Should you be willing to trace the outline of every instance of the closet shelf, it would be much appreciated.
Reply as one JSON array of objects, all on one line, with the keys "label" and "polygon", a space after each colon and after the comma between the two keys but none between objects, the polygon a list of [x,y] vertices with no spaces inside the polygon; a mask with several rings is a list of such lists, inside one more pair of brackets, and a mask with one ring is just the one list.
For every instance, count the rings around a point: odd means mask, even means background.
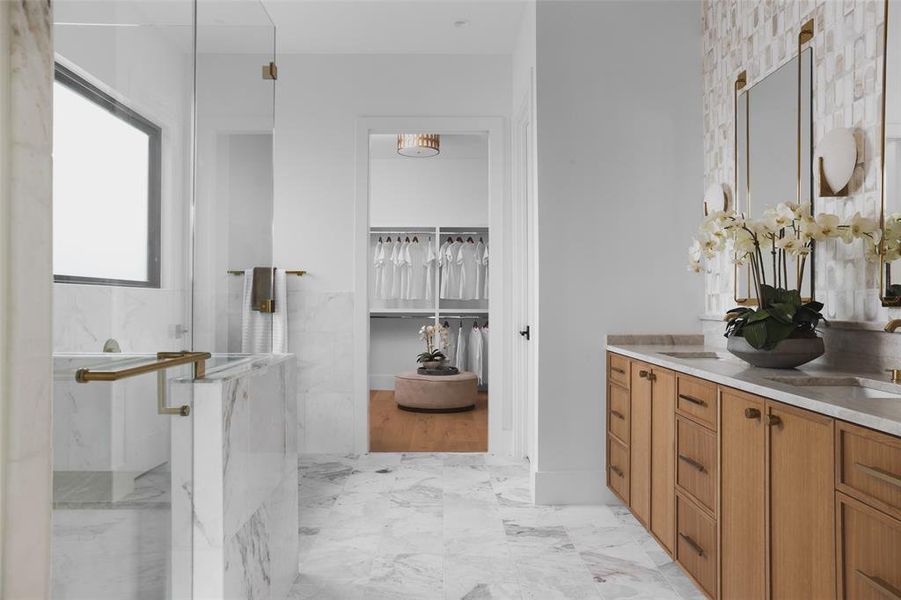
[{"label": "closet shelf", "polygon": [[398,315],[417,315],[434,316],[435,312],[433,308],[414,309],[408,308],[384,308],[380,309],[370,309],[370,315],[381,315],[385,314]]}]

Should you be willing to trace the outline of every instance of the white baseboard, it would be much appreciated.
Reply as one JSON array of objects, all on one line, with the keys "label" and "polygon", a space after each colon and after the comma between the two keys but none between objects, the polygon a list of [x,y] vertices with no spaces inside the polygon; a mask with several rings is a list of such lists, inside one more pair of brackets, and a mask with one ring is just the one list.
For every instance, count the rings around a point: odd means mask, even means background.
[{"label": "white baseboard", "polygon": [[369,390],[383,390],[394,391],[394,375],[385,375],[369,374]]},{"label": "white baseboard", "polygon": [[605,471],[601,470],[568,470],[566,471],[535,471],[534,476],[534,500],[537,505],[595,504],[623,504],[606,486]]}]

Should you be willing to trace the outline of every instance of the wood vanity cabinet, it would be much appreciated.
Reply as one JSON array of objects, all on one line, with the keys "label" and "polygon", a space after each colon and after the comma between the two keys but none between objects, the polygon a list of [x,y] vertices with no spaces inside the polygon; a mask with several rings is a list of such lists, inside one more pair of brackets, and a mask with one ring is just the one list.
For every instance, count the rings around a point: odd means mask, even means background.
[{"label": "wood vanity cabinet", "polygon": [[840,598],[901,599],[901,439],[806,410],[610,353],[607,368],[615,366],[623,372],[608,370],[608,484],[694,581],[711,598],[761,600]]},{"label": "wood vanity cabinet", "polygon": [[673,372],[611,354],[608,358],[607,412],[607,486],[628,505],[638,520],[654,535],[667,551],[672,553],[675,542],[674,443],[675,429],[674,414],[676,378]]}]

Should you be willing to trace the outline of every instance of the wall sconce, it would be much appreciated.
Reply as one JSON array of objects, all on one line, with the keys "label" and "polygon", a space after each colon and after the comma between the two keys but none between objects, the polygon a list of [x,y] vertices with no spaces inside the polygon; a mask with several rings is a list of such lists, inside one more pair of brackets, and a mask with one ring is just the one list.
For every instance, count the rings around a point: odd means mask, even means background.
[{"label": "wall sconce", "polygon": [[714,183],[709,186],[706,191],[704,197],[704,212],[705,216],[713,212],[726,210],[728,202],[724,185],[720,183]]},{"label": "wall sconce", "polygon": [[852,130],[845,128],[836,128],[825,135],[818,144],[815,153],[815,158],[819,174],[818,197],[841,197],[849,195],[848,184],[853,174],[857,161],[857,147]]}]

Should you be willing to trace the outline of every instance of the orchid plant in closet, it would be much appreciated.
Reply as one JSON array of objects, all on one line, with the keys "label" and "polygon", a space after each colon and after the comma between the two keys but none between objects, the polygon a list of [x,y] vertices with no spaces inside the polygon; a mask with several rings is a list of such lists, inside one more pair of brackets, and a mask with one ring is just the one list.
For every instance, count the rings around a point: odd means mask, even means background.
[{"label": "orchid plant in closet", "polygon": [[426,346],[426,351],[418,355],[417,362],[428,368],[438,368],[446,359],[446,352],[448,345],[448,328],[439,323],[434,325],[424,326],[420,329],[419,335],[420,340],[425,342]]},{"label": "orchid plant in closet", "polygon": [[[794,343],[795,362],[791,367],[797,366],[822,354],[822,341],[817,334],[817,326],[824,318],[821,312],[823,304],[814,300],[803,300],[800,288],[813,246],[832,239],[849,244],[861,240],[868,258],[878,257],[881,230],[876,220],[863,217],[858,212],[844,224],[837,215],[824,213],[812,217],[806,206],[790,203],[783,203],[766,210],[761,219],[749,219],[743,214],[732,211],[717,211],[706,216],[689,250],[689,269],[696,272],[703,271],[702,260],[710,260],[724,252],[730,252],[734,264],[748,267],[757,307],[737,307],[728,312],[725,336],[729,339],[729,350],[751,363],[771,367],[789,366],[790,361],[765,357],[755,362],[739,352],[746,341],[750,355],[779,350],[784,354],[790,350],[785,340],[816,340],[812,343]],[[806,358],[797,349],[812,346]]]}]

